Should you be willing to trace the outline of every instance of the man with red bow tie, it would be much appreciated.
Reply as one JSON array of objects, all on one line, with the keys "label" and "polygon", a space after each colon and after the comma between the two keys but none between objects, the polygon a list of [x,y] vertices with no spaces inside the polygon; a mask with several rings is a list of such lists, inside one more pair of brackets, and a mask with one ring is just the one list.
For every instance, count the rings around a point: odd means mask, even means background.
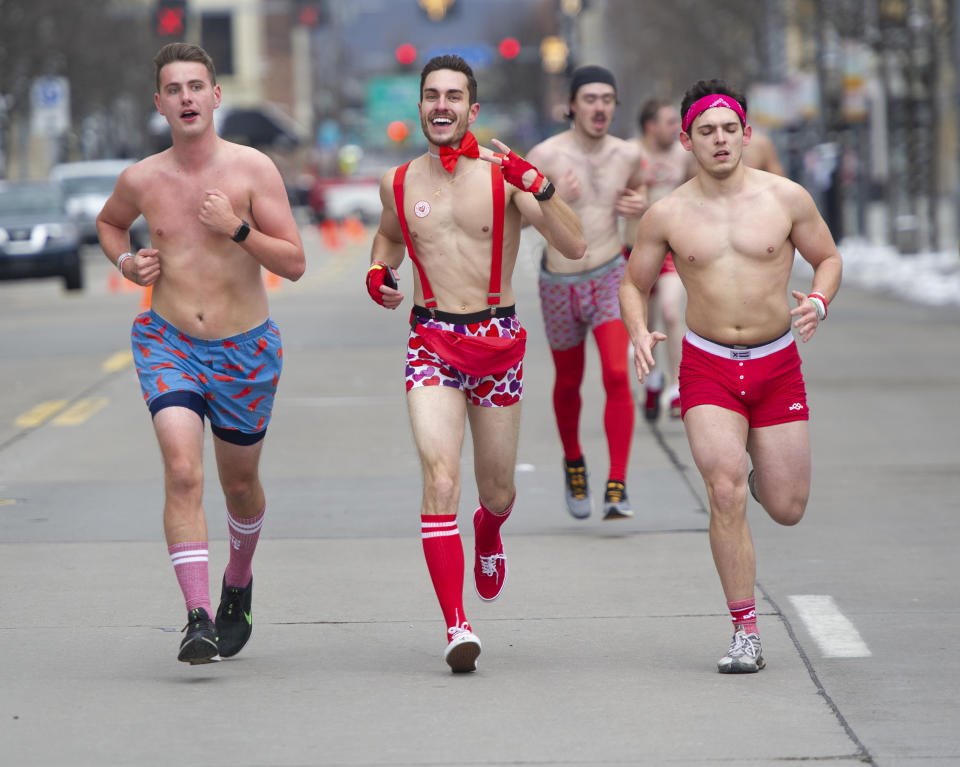
[{"label": "man with red bow tie", "polygon": [[459,56],[447,55],[431,59],[421,72],[420,120],[429,151],[384,175],[379,188],[384,211],[373,244],[366,288],[374,302],[395,310],[405,297],[396,287],[396,272],[407,249],[413,263],[413,297],[406,365],[407,405],[423,472],[421,516],[423,551],[447,627],[444,659],[454,672],[475,671],[481,645],[463,611],[464,554],[457,524],[460,484],[459,466],[466,419],[470,421],[479,504],[473,516],[475,539],[474,578],[479,598],[489,602],[499,597],[508,571],[499,529],[514,507],[514,475],[518,441],[525,333],[516,315],[511,279],[519,245],[521,217],[536,226],[559,252],[572,259],[582,258],[586,246],[576,214],[553,192],[553,185],[534,167],[495,140],[499,153],[478,145],[469,128],[477,116],[476,83],[471,68]]}]

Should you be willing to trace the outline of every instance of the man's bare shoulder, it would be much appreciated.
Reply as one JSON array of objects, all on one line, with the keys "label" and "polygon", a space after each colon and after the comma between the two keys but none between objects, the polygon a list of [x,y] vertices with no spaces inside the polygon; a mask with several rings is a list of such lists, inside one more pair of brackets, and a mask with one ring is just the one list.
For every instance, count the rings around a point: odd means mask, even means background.
[{"label": "man's bare shoulder", "polygon": [[255,148],[221,139],[221,147],[231,162],[254,171],[262,171],[276,169],[276,164],[267,154]]},{"label": "man's bare shoulder", "polygon": [[698,200],[702,199],[702,194],[695,177],[678,186],[666,195],[650,205],[643,217],[663,221],[676,217],[686,220],[691,206],[698,204]]},{"label": "man's bare shoulder", "polygon": [[527,154],[527,159],[535,163],[549,157],[554,155],[559,151],[564,152],[569,149],[571,131],[567,130],[549,137],[540,142],[531,148]]},{"label": "man's bare shoulder", "polygon": [[403,164],[391,167],[381,176],[379,187],[382,202],[393,201],[394,197],[393,188],[393,184],[397,173],[404,165],[408,166],[404,182],[405,187],[408,180],[412,180],[416,181],[426,168],[425,161],[427,155],[423,154]]},{"label": "man's bare shoulder", "polygon": [[777,195],[791,198],[808,196],[806,189],[801,185],[788,178],[775,173],[751,167],[745,167],[747,181],[752,186],[764,189]]},{"label": "man's bare shoulder", "polygon": [[172,151],[168,149],[146,157],[126,167],[121,173],[117,181],[116,190],[121,193],[130,192],[135,193],[145,188],[156,181],[157,177],[171,167],[172,161]]},{"label": "man's bare shoulder", "polygon": [[773,195],[784,208],[788,210],[793,218],[811,213],[811,205],[815,210],[815,204],[809,192],[800,184],[790,179],[775,173],[747,167],[749,183],[761,192]]},{"label": "man's bare shoulder", "polygon": [[611,149],[620,156],[627,158],[633,161],[641,159],[644,155],[643,149],[637,141],[619,138],[608,134],[606,138]]}]

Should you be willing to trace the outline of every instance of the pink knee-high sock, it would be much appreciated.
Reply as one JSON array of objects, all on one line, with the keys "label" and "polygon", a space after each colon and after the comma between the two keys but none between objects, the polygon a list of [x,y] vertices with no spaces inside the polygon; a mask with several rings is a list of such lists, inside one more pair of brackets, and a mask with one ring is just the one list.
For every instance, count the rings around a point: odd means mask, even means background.
[{"label": "pink knee-high sock", "polygon": [[203,607],[209,616],[213,617],[210,604],[208,570],[208,543],[204,541],[179,543],[168,547],[168,551],[180,586],[184,596],[188,612],[199,607]]},{"label": "pink knee-high sock", "polygon": [[745,633],[758,633],[755,603],[755,598],[751,598],[746,600],[734,601],[727,603],[735,630],[742,628]]},{"label": "pink knee-high sock", "polygon": [[462,542],[457,525],[456,515],[421,515],[422,543],[427,566],[448,628],[459,627],[470,628],[465,617],[463,603],[464,558]]},{"label": "pink knee-high sock", "polygon": [[256,516],[248,518],[235,516],[228,508],[227,513],[230,542],[230,556],[224,575],[224,580],[227,586],[246,587],[252,578],[252,560],[258,541],[265,513],[265,506]]},{"label": "pink knee-high sock", "polygon": [[503,512],[495,513],[485,507],[481,499],[479,507],[482,513],[475,531],[475,545],[480,554],[486,556],[497,552],[500,545],[500,528],[507,519],[512,511],[516,498],[515,494],[508,507]]}]

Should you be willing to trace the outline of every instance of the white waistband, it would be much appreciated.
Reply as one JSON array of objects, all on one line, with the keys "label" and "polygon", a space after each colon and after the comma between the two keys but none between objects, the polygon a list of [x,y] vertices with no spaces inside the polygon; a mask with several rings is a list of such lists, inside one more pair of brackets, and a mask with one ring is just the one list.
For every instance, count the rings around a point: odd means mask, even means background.
[{"label": "white waistband", "polygon": [[706,352],[717,356],[735,360],[756,359],[764,357],[787,348],[794,342],[792,333],[789,329],[783,336],[768,343],[756,346],[748,346],[736,345],[730,346],[717,343],[704,338],[690,331],[685,334],[685,340],[692,345]]}]

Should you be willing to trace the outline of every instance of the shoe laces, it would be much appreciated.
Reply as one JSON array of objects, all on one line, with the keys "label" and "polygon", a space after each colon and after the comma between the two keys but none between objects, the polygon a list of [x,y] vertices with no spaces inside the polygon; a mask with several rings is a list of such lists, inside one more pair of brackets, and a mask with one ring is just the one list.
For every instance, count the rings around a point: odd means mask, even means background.
[{"label": "shoe laces", "polygon": [[471,627],[469,623],[465,621],[461,624],[448,628],[448,632],[451,642],[463,634],[471,632]]},{"label": "shoe laces", "polygon": [[198,627],[200,623],[208,622],[209,618],[201,608],[195,608],[188,613],[188,621],[181,631],[182,634],[192,627]]},{"label": "shoe laces", "polygon": [[579,500],[586,498],[587,490],[586,467],[582,466],[576,467],[565,464],[566,477],[568,487],[572,495]]},{"label": "shoe laces", "polygon": [[482,575],[488,577],[498,576],[498,560],[505,560],[505,556],[498,553],[488,556],[479,555],[479,559]]},{"label": "shoe laces", "polygon": [[224,611],[225,616],[231,618],[237,618],[242,611],[242,597],[243,599],[242,589],[230,587],[227,587],[226,592],[227,600],[225,604]]},{"label": "shoe laces", "polygon": [[626,495],[625,484],[621,482],[611,480],[606,484],[605,498],[605,502],[610,503],[620,503]]},{"label": "shoe laces", "polygon": [[728,654],[729,657],[736,658],[746,656],[754,660],[759,656],[760,645],[759,638],[756,634],[747,635],[744,631],[737,631],[734,635]]}]

